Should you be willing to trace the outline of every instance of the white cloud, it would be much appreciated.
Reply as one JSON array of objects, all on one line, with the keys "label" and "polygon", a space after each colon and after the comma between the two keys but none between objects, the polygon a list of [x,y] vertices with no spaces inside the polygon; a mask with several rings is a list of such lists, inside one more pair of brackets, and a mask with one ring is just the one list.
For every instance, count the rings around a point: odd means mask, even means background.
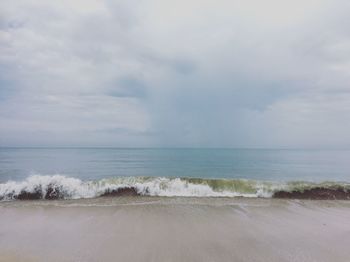
[{"label": "white cloud", "polygon": [[350,63],[350,32],[348,28],[350,4],[344,0],[332,1],[224,1],[109,1],[17,1],[3,0],[0,4],[0,143],[5,145],[34,144],[116,145],[131,146],[155,145],[192,146],[321,146],[335,146],[350,145],[348,130]]}]

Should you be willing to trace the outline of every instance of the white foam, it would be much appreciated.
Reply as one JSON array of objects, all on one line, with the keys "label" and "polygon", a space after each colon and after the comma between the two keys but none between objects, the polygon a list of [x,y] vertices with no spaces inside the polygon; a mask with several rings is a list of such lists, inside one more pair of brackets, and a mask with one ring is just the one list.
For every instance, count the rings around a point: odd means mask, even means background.
[{"label": "white foam", "polygon": [[194,184],[186,181],[179,178],[172,179],[166,178],[155,178],[150,181],[142,183],[136,183],[135,185],[138,192],[143,195],[158,196],[163,196],[172,197],[176,196],[189,197],[234,197],[238,196],[251,197],[258,197],[254,194],[244,194],[236,192],[226,191],[222,191],[218,192],[213,190],[209,185],[198,184]]},{"label": "white foam", "polygon": [[52,188],[57,191],[66,199],[92,198],[100,196],[107,191],[117,190],[121,188],[133,187],[140,195],[174,197],[174,196],[189,197],[235,197],[239,196],[248,197],[270,197],[271,193],[265,191],[263,187],[257,187],[257,192],[250,194],[232,191],[216,191],[206,184],[195,184],[179,178],[169,178],[159,177],[143,179],[141,178],[127,178],[105,179],[98,181],[90,181],[84,182],[79,179],[68,177],[61,175],[32,175],[25,180],[17,182],[11,181],[0,184],[0,198],[7,199],[15,198],[22,192],[35,193],[39,187],[43,199],[48,188]]}]

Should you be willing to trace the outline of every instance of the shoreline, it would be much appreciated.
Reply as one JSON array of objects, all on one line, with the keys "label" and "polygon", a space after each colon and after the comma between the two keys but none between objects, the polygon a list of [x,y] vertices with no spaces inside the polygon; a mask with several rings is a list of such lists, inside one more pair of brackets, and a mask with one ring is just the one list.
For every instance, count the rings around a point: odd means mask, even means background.
[{"label": "shoreline", "polygon": [[119,177],[103,178],[93,181],[83,181],[77,178],[60,175],[32,175],[21,181],[8,181],[0,184],[0,200],[37,200],[44,199],[48,200],[67,199],[81,199],[85,198],[139,196],[182,197],[249,197],[298,199],[339,200],[350,200],[350,183],[346,182],[327,181],[323,182],[291,181],[282,182],[264,181],[244,179],[226,179],[166,177]]},{"label": "shoreline", "polygon": [[127,197],[115,198],[105,197],[96,199],[37,201],[16,201],[0,203],[0,252],[2,261],[150,261],[346,261],[350,254],[348,247],[350,243],[350,201],[263,199],[237,198]]},{"label": "shoreline", "polygon": [[[300,190],[279,190],[272,193],[271,197],[257,196],[251,196],[247,197],[241,196],[230,196],[232,197],[224,196],[197,196],[198,198],[202,197],[233,198],[262,198],[271,199],[269,198],[278,199],[311,200],[350,200],[350,190],[340,187],[331,188],[321,187],[316,187]],[[0,202],[4,199],[9,199],[3,201],[28,200],[69,200],[64,198],[66,196],[59,190],[61,189],[49,186],[45,190],[39,189],[29,192],[24,190],[16,194],[9,194],[2,197],[0,195]],[[136,187],[131,187],[127,186],[125,187],[121,187],[117,189],[107,189],[98,196],[92,198],[117,197],[160,197],[158,196],[144,195],[139,192]],[[171,197],[182,197],[180,196],[168,196]],[[80,199],[86,199],[85,197]]]}]

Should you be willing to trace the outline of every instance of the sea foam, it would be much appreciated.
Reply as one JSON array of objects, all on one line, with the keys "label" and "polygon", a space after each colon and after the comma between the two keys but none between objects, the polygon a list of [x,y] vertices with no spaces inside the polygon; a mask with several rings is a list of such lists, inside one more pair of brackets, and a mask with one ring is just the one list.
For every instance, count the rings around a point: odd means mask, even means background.
[{"label": "sea foam", "polygon": [[261,181],[240,179],[212,179],[190,178],[145,177],[124,177],[108,178],[95,181],[83,181],[79,179],[60,175],[33,175],[22,181],[10,181],[0,184],[0,200],[48,199],[69,199],[92,198],[103,196],[115,196],[134,195],[145,196],[184,197],[262,197],[267,198],[275,196],[283,198],[304,198],[333,199],[339,198],[344,199],[350,198],[350,188],[348,184],[331,182],[318,183],[302,182],[290,182],[282,183]]}]

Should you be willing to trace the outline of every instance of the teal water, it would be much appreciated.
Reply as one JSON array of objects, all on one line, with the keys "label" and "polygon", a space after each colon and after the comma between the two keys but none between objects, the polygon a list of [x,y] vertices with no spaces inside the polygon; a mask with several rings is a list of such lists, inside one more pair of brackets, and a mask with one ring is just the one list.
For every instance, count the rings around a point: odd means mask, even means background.
[{"label": "teal water", "polygon": [[350,150],[284,150],[262,149],[129,149],[107,148],[0,148],[0,184],[10,180],[21,181],[34,174],[49,175],[59,174],[85,181],[116,177],[183,177],[206,178],[249,179],[264,181],[311,181],[315,182],[330,181],[339,181],[350,182]]}]

